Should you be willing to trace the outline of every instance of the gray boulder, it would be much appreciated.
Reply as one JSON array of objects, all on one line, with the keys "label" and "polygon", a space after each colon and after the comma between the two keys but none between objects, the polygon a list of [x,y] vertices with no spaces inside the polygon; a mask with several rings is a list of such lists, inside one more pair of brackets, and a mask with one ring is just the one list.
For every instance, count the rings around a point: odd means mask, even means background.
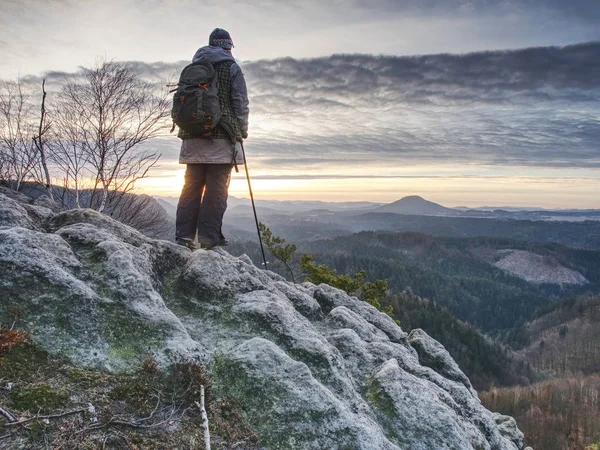
[{"label": "gray boulder", "polygon": [[43,207],[50,210],[54,213],[59,213],[62,209],[61,207],[58,203],[51,199],[46,195],[41,195],[33,201],[33,205]]},{"label": "gray boulder", "polygon": [[10,198],[22,204],[26,204],[31,202],[31,199],[24,194],[13,189],[4,186],[0,186],[0,194]]},{"label": "gray boulder", "polygon": [[430,367],[438,373],[449,379],[460,383],[477,395],[472,386],[469,379],[460,369],[458,365],[443,346],[432,338],[422,329],[416,329],[411,331],[408,340],[410,344],[418,353],[420,363],[425,366]]},{"label": "gray boulder", "polygon": [[513,419],[493,414],[482,406],[469,381],[442,346],[419,329],[408,335],[388,316],[356,298],[327,285],[291,284],[276,274],[256,268],[248,258],[235,258],[223,250],[193,252],[169,242],[154,240],[91,209],[56,212],[0,194],[0,321],[11,321],[11,309],[19,307],[23,320],[17,325],[30,331],[34,340],[51,353],[66,355],[77,365],[115,371],[137,367],[148,354],[163,366],[181,358],[200,360],[211,370],[215,391],[235,398],[266,449],[391,450],[523,450],[523,436]]},{"label": "gray boulder", "polygon": [[[495,423],[496,422],[501,433],[517,445],[518,449],[524,446],[524,435],[518,428],[516,422],[512,417],[495,413],[494,414]],[[532,450],[529,446],[527,449]]]},{"label": "gray boulder", "polygon": [[14,199],[0,192],[0,227],[17,227],[34,228],[34,222],[30,217],[25,207],[28,203],[20,203]]}]

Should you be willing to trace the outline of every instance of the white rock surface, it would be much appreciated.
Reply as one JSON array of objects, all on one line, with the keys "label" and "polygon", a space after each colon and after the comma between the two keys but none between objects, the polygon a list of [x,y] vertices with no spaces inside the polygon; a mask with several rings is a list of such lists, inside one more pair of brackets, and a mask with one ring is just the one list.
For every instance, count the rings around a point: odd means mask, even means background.
[{"label": "white rock surface", "polygon": [[212,251],[199,250],[194,253],[168,242],[152,240],[130,228],[88,209],[53,213],[0,194],[0,320],[7,321],[12,307],[17,306],[24,312],[21,327],[31,331],[34,340],[50,352],[65,354],[78,365],[114,370],[136,367],[149,354],[163,364],[181,357],[199,359],[212,371],[215,390],[235,398],[267,450],[444,450],[522,450],[524,438],[511,418],[495,415],[483,407],[465,375],[442,346],[419,329],[408,335],[390,318],[364,302],[328,285],[290,284],[276,274],[255,268],[247,258],[234,258],[222,249]]}]

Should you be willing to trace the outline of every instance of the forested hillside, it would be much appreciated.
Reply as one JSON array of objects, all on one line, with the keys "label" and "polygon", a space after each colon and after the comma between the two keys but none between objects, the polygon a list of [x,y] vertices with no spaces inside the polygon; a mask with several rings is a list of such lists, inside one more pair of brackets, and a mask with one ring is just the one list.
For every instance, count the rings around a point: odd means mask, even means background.
[{"label": "forested hillside", "polygon": [[575,297],[556,303],[544,310],[538,311],[534,320],[519,328],[517,341],[526,344],[517,354],[527,359],[540,377],[549,378],[528,387],[493,388],[481,396],[485,405],[504,414],[514,415],[520,427],[525,431],[529,444],[535,448],[552,449],[571,449],[575,450],[594,449],[593,444],[600,444],[600,295]]},{"label": "forested hillside", "polygon": [[526,326],[523,331],[524,339],[529,344],[519,352],[530,361],[537,371],[553,375],[589,374],[600,373],[600,296],[583,296],[569,299],[551,306],[544,311],[540,311],[537,318]]},{"label": "forested hillside", "polygon": [[[310,243],[301,243],[300,249],[313,254],[316,261],[326,264],[342,273],[353,273],[364,268],[372,278],[388,278],[390,289],[398,291],[410,287],[415,294],[435,301],[446,306],[460,319],[477,326],[486,331],[507,330],[531,318],[535,310],[574,293],[600,291],[600,252],[574,249],[555,244],[536,244],[503,239],[485,238],[463,239],[434,237],[418,233],[384,233],[363,232],[352,235]],[[567,268],[580,274],[588,280],[586,285],[549,284],[531,283],[494,265],[497,259],[502,257],[502,251],[508,249],[528,252],[547,259],[549,268],[548,278],[552,278],[552,266]]]}]

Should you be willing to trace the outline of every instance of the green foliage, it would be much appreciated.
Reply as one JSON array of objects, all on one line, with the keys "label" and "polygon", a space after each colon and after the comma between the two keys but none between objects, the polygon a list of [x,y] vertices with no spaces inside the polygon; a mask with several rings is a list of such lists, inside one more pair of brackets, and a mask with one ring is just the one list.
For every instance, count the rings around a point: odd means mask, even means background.
[{"label": "green foliage", "polygon": [[382,308],[381,301],[384,298],[388,288],[388,284],[387,280],[377,280],[373,282],[366,282],[367,273],[363,270],[358,271],[351,276],[347,274],[338,274],[335,269],[331,269],[323,264],[317,266],[312,256],[308,254],[303,254],[301,258],[301,267],[306,276],[306,280],[315,284],[319,284],[324,283],[342,290],[351,295],[355,295],[375,307],[379,310],[393,317],[393,307],[390,305]]},{"label": "green foliage", "polygon": [[318,284],[324,283],[345,291],[350,294],[356,293],[359,290],[361,283],[364,279],[363,272],[356,273],[353,278],[346,274],[339,275],[335,269],[330,269],[324,264],[317,266],[312,255],[307,254],[303,254],[301,258],[301,268],[306,274],[306,281],[319,285]]},{"label": "green foliage", "polygon": [[278,236],[274,236],[272,232],[264,223],[260,222],[259,227],[261,238],[263,243],[269,251],[280,263],[286,267],[291,277],[293,282],[295,282],[295,275],[290,265],[294,254],[297,249],[297,246],[293,244],[285,244],[286,240]]}]

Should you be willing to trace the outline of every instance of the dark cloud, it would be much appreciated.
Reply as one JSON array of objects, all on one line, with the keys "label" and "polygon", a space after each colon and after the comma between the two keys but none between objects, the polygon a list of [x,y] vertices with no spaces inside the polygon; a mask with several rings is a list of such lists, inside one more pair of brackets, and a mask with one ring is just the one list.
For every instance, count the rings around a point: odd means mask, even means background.
[{"label": "dark cloud", "polygon": [[[314,170],[332,165],[340,169],[377,164],[394,168],[425,163],[476,164],[561,168],[600,168],[600,42],[572,46],[534,48],[512,51],[481,52],[458,55],[445,54],[405,57],[362,55],[334,55],[326,58],[304,59],[285,58],[240,63],[246,76],[250,93],[251,119],[249,154],[263,168],[299,167]],[[136,70],[148,79],[172,80],[188,62],[181,61],[176,63],[154,63],[132,62]],[[175,137],[155,143],[167,159],[176,160],[179,142]],[[45,74],[50,89],[71,73],[51,72]],[[39,84],[39,77],[28,77],[27,82]]]},{"label": "dark cloud", "polygon": [[[600,78],[600,43],[590,43],[576,46],[536,48],[514,51],[483,52],[460,55],[445,54],[409,57],[394,57],[362,55],[335,55],[329,58],[306,60],[282,59],[274,61],[262,61],[246,64],[245,69],[262,92],[301,94],[310,89],[310,93],[324,93],[330,98],[346,99],[348,94],[372,96],[385,102],[395,100],[427,101],[433,97],[455,101],[501,101],[513,94],[532,96],[549,95],[548,89],[557,90],[555,96],[579,94],[588,94],[591,90],[596,96]],[[576,89],[572,94],[566,89]]]},{"label": "dark cloud", "polygon": [[289,58],[248,63],[244,65],[253,99],[253,111],[263,114],[262,120],[283,120],[298,127],[288,137],[268,135],[253,144],[261,156],[275,155],[288,164],[291,158],[311,164],[314,160],[331,163],[341,159],[341,164],[360,164],[372,158],[391,163],[423,160],[554,167],[600,167],[600,119],[600,42],[580,45],[452,55],[446,54],[409,57],[394,57],[363,55],[337,55],[327,58],[297,60]]},{"label": "dark cloud", "polygon": [[587,21],[600,21],[600,9],[596,0],[521,0],[517,2],[509,0],[349,0],[342,3],[345,9],[358,9],[364,12],[378,11],[382,14],[403,14],[416,15],[426,13],[447,13],[464,14],[468,13],[481,14],[489,14],[501,12],[539,13],[546,11],[553,12],[560,16],[577,18]]}]

